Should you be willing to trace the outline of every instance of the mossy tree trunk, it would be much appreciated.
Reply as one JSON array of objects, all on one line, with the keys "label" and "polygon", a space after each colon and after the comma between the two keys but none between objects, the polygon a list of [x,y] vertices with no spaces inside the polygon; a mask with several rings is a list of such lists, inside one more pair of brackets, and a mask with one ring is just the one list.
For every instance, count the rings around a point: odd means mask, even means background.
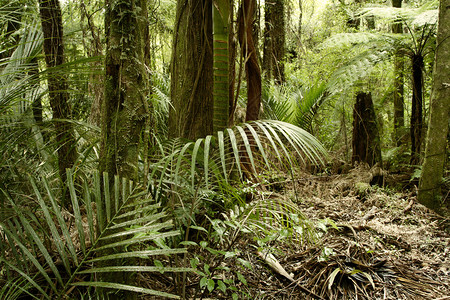
[{"label": "mossy tree trunk", "polygon": [[447,140],[447,136],[449,128],[450,104],[450,0],[440,0],[439,20],[433,77],[433,83],[431,99],[429,126],[427,133],[425,154],[419,186],[418,199],[424,205],[434,210],[439,212],[441,207],[441,188],[446,156]]},{"label": "mossy tree trunk", "polygon": [[357,94],[356,101],[353,112],[353,130],[352,147],[353,151],[352,158],[352,163],[359,162],[364,162],[369,164],[369,166],[373,166],[378,163],[380,166],[382,165],[380,141],[376,117],[371,94],[361,92]]},{"label": "mossy tree trunk", "polygon": [[411,157],[410,161],[411,165],[418,165],[420,162],[420,156],[422,139],[423,115],[423,71],[422,71],[424,63],[423,56],[419,54],[412,55],[412,88],[413,90],[412,103],[410,125],[411,147]]},{"label": "mossy tree trunk", "polygon": [[[397,146],[400,146],[402,143],[404,132],[404,66],[404,59],[400,53],[396,53],[394,57],[394,92],[393,96],[394,114],[394,139]],[[392,33],[399,34],[403,33],[403,27],[399,19],[399,22],[392,24]],[[393,0],[392,3],[393,7],[397,8],[401,8],[402,4],[402,0]]]},{"label": "mossy tree trunk", "polygon": [[[64,54],[63,31],[61,11],[60,5],[58,0],[39,0],[39,8],[44,38],[43,44],[46,64],[48,69],[48,79],[47,77],[50,104],[52,111],[52,117],[55,121],[54,123],[56,134],[56,143],[58,158],[58,163],[59,175],[64,186],[63,190],[65,190],[66,172],[66,168],[72,168],[77,158],[76,142],[72,123],[67,121],[71,119],[71,108],[69,100],[67,76],[64,70],[58,67],[64,64]],[[63,207],[66,203],[68,193],[64,193],[67,195],[63,197]]]},{"label": "mossy tree trunk", "polygon": [[245,67],[247,83],[247,105],[245,122],[259,119],[259,114],[261,103],[261,72],[258,61],[256,46],[253,35],[253,22],[257,4],[255,0],[243,0],[238,13],[238,35],[245,62]]},{"label": "mossy tree trunk", "polygon": [[172,105],[169,112],[169,136],[174,137],[180,137],[194,139],[213,133],[213,46],[212,23],[212,0],[178,0],[173,40],[171,71],[171,97]]},{"label": "mossy tree trunk", "polygon": [[102,111],[102,145],[100,170],[108,172],[112,176],[117,174],[135,181],[138,177],[138,154],[141,146],[140,142],[146,119],[150,117],[147,98],[148,88],[148,78],[144,63],[144,31],[142,21],[147,18],[139,15],[145,10],[141,8],[146,2],[135,0],[130,1],[114,0],[108,0],[106,3],[105,24],[107,46],[105,61],[106,76],[105,81],[105,99]]},{"label": "mossy tree trunk", "polygon": [[[148,93],[148,76],[145,66],[145,52],[147,17],[146,0],[106,0],[105,5],[105,29],[106,43],[105,66],[105,96],[102,108],[102,135],[100,164],[99,168],[101,173],[108,172],[109,176],[109,185],[112,190],[114,183],[114,174],[136,181],[140,179],[138,174],[139,168],[138,164],[140,153],[145,160],[148,138],[144,137],[150,133],[144,131],[150,117],[147,97]],[[134,275],[129,273],[106,273],[101,276],[100,280],[125,284],[137,279]],[[111,292],[102,288],[99,292],[104,299],[136,299],[136,294],[131,292]],[[111,249],[99,255],[112,254],[115,249]],[[101,224],[103,229],[106,224]],[[105,213],[107,208],[103,207]],[[112,211],[111,216],[116,212]]]}]

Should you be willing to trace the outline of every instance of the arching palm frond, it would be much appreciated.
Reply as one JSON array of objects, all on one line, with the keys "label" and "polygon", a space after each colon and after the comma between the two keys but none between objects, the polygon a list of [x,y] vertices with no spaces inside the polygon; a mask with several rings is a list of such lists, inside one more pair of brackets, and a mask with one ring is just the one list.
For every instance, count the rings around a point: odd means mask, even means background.
[{"label": "arching palm frond", "polygon": [[184,142],[179,140],[167,143],[166,147],[161,147],[161,159],[151,166],[150,183],[149,185],[155,187],[153,194],[157,199],[162,195],[177,194],[179,199],[183,199],[179,193],[184,193],[188,192],[192,195],[198,195],[200,187],[211,191],[211,185],[220,188],[225,186],[232,187],[231,183],[237,178],[242,178],[244,173],[257,176],[282,165],[287,169],[293,168],[296,163],[311,164],[322,164],[327,155],[325,150],[318,140],[306,131],[294,125],[279,121],[265,120],[247,123],[218,132],[213,136],[209,136],[190,142]]},{"label": "arching palm frond", "polygon": [[[115,177],[112,193],[105,193],[105,197],[101,198],[101,190],[109,191],[108,174],[104,173],[104,184],[101,184],[100,175],[96,172],[90,185],[86,179],[83,183],[82,192],[77,193],[72,172],[68,170],[68,185],[72,202],[73,215],[66,212],[61,212],[54,194],[44,177],[39,184],[47,191],[42,194],[37,182],[31,179],[35,195],[33,199],[38,204],[39,210],[25,209],[3,189],[2,196],[12,210],[0,220],[0,236],[2,244],[0,256],[0,263],[7,276],[7,283],[11,288],[2,294],[22,296],[28,294],[40,299],[62,299],[66,297],[79,297],[87,292],[89,288],[103,288],[130,291],[175,299],[180,297],[169,293],[142,287],[138,284],[132,285],[115,282],[107,282],[99,280],[99,274],[109,273],[162,272],[189,272],[189,268],[166,267],[154,264],[152,258],[163,255],[171,256],[185,253],[185,249],[159,248],[155,242],[178,235],[179,231],[173,229],[172,223],[165,218],[165,212],[141,186],[134,186],[132,182]],[[129,265],[121,265],[124,260]]]}]

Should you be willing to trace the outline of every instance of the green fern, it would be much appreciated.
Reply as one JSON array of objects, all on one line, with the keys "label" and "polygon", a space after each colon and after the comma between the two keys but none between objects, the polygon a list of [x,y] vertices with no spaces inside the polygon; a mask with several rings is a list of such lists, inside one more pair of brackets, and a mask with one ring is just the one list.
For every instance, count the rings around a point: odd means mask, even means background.
[{"label": "green fern", "polygon": [[[22,295],[31,293],[38,298],[51,299],[60,299],[70,295],[82,294],[87,287],[123,290],[171,298],[180,298],[165,292],[114,282],[104,282],[96,280],[98,274],[108,272],[190,272],[191,268],[186,268],[140,265],[138,259],[150,259],[157,255],[176,255],[185,253],[186,249],[149,249],[144,245],[150,245],[155,241],[179,235],[179,231],[172,229],[173,223],[165,220],[165,213],[157,202],[138,186],[133,186],[133,183],[115,177],[112,193],[106,193],[105,198],[101,199],[101,189],[108,190],[108,174],[104,174],[104,186],[100,182],[100,176],[97,172],[90,187],[86,179],[83,184],[83,194],[81,199],[75,188],[72,172],[68,170],[68,183],[74,215],[69,217],[60,211],[55,197],[46,179],[41,180],[46,192],[43,196],[36,181],[30,178],[35,194],[35,200],[39,206],[39,210],[32,212],[17,204],[6,191],[2,190],[3,196],[14,213],[0,221],[2,242],[0,261],[7,276],[3,277],[4,283],[9,285],[16,295]],[[134,258],[135,265],[117,265],[117,260]],[[114,253],[104,255],[105,249],[114,249]],[[22,282],[16,278],[23,278]]]}]

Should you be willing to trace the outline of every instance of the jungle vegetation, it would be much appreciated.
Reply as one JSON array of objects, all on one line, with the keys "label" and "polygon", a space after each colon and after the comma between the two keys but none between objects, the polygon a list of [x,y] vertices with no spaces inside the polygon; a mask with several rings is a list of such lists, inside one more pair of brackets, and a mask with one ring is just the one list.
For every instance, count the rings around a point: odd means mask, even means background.
[{"label": "jungle vegetation", "polygon": [[[238,269],[248,265],[235,249],[239,233],[252,234],[259,240],[281,231],[303,243],[316,240],[315,228],[292,201],[266,196],[274,178],[296,179],[299,170],[328,175],[362,163],[381,169],[380,177],[386,172],[407,174],[409,185],[417,187],[418,201],[442,215],[448,214],[450,75],[450,0],[369,1],[251,0],[0,0],[0,299],[129,299],[144,295],[167,298],[205,297],[214,290],[243,298],[235,286],[247,282]],[[147,285],[141,274],[170,274],[174,289],[168,291]],[[215,277],[223,260],[232,258],[237,266],[228,278]],[[205,250],[209,257],[191,256],[197,249]],[[376,184],[383,186],[382,177]]]}]

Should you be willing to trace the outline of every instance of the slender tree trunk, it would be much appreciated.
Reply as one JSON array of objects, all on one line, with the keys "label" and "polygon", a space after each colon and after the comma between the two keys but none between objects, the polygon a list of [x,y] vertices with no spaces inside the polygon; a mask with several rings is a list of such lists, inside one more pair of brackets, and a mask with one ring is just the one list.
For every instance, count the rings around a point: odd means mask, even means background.
[{"label": "slender tree trunk", "polygon": [[369,166],[373,166],[377,163],[382,164],[380,142],[378,128],[371,93],[367,94],[361,92],[357,94],[356,101],[353,112],[353,130],[352,147],[353,151],[352,158],[352,163],[359,162],[365,162],[369,164]]},{"label": "slender tree trunk", "polygon": [[297,32],[298,38],[297,47],[297,51],[299,54],[303,52],[302,38],[303,32],[302,22],[303,18],[303,0],[299,0],[299,15]]},{"label": "slender tree trunk", "polygon": [[[80,1],[81,19],[81,24],[83,24],[86,18],[87,26],[88,27],[81,25],[83,36],[83,44],[89,57],[99,57],[103,55],[103,45],[101,41],[100,33],[94,23],[92,16],[88,12],[84,1]],[[101,127],[101,109],[104,98],[103,74],[95,74],[90,75],[88,86],[88,90],[94,95],[93,103],[91,105],[91,111],[88,120],[90,124],[94,124]],[[99,58],[98,60],[92,63],[93,69],[100,69],[102,62]],[[92,40],[91,45],[86,45],[85,40]],[[89,34],[92,38],[87,38]]]},{"label": "slender tree trunk", "polygon": [[239,28],[239,40],[245,61],[246,61],[245,66],[247,82],[247,108],[245,122],[259,119],[259,114],[261,103],[261,73],[258,61],[256,47],[253,36],[253,17],[255,13],[256,5],[256,0],[243,0],[239,12],[238,20]]},{"label": "slender tree trunk", "polygon": [[173,41],[171,72],[171,98],[172,104],[169,114],[169,136],[174,137],[182,137],[190,139],[196,139],[213,133],[213,49],[212,26],[212,0],[178,0],[177,5],[177,10]]},{"label": "slender tree trunk", "polygon": [[420,156],[422,137],[422,127],[423,117],[422,100],[423,94],[422,90],[423,86],[423,57],[420,55],[414,55],[412,58],[412,85],[413,89],[412,104],[411,119],[410,123],[411,149],[411,158],[410,163],[413,165],[418,165],[420,162]]},{"label": "slender tree trunk", "polygon": [[[393,97],[394,113],[394,139],[397,146],[401,146],[404,133],[404,77],[403,73],[404,67],[404,61],[403,57],[400,53],[396,53],[394,57],[394,93]],[[398,34],[403,33],[403,25],[399,22],[392,25],[392,32]],[[397,8],[401,8],[402,4],[402,0],[393,0],[392,3],[393,7]]]},{"label": "slender tree trunk", "polygon": [[427,135],[424,162],[422,168],[422,172],[419,184],[418,200],[426,206],[438,212],[441,212],[441,188],[446,156],[447,141],[447,136],[449,128],[450,106],[450,4],[450,0],[440,0],[439,20],[433,77],[433,84],[431,98],[429,125]]},{"label": "slender tree trunk", "polygon": [[44,38],[44,45],[45,59],[48,70],[48,86],[50,103],[55,124],[59,174],[64,185],[65,186],[67,168],[72,168],[77,158],[76,141],[74,135],[74,130],[72,124],[66,121],[71,119],[71,109],[69,100],[67,76],[62,69],[57,70],[56,67],[61,66],[64,62],[63,28],[60,5],[58,0],[39,0],[39,8]]},{"label": "slender tree trunk", "polygon": [[229,127],[233,126],[234,122],[235,100],[235,94],[236,72],[236,53],[237,55],[236,46],[236,40],[234,23],[234,0],[230,0],[230,22],[228,26],[229,30],[228,38],[229,52],[229,120],[228,125]]},{"label": "slender tree trunk", "polygon": [[264,42],[263,69],[266,74],[266,78],[270,80],[272,74],[276,84],[281,84],[285,82],[285,72],[284,68],[285,50],[285,21],[284,0],[270,0],[265,2],[265,21]]},{"label": "slender tree trunk", "polygon": [[267,81],[270,81],[272,77],[272,72],[273,42],[271,32],[273,29],[273,25],[274,21],[273,18],[272,9],[271,9],[273,5],[270,0],[265,2],[264,11],[264,22],[263,45],[263,51],[262,70]]}]

